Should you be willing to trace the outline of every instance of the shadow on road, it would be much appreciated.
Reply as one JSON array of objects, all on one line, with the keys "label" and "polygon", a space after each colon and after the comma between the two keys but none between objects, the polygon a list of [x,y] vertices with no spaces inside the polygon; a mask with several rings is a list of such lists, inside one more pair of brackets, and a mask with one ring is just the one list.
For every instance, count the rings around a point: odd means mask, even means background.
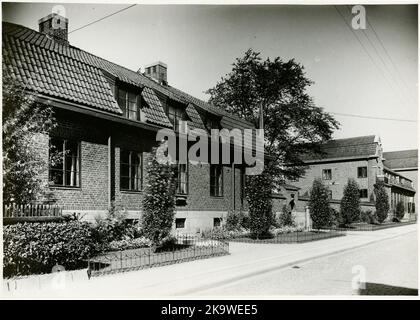
[{"label": "shadow on road", "polygon": [[371,283],[365,283],[365,289],[359,289],[358,294],[359,295],[413,295],[417,296],[418,294],[418,289],[409,288],[387,285],[383,284]]}]

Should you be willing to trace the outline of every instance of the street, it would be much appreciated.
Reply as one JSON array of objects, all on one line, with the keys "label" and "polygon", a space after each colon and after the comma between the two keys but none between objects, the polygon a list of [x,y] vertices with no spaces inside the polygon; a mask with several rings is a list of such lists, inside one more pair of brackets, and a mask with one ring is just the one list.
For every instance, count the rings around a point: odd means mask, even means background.
[{"label": "street", "polygon": [[409,233],[397,238],[387,240],[342,253],[266,273],[208,290],[191,293],[198,295],[284,295],[348,295],[357,294],[358,292],[352,288],[352,279],[356,274],[351,271],[357,271],[361,267],[365,269],[367,287],[359,293],[374,295],[384,295],[417,294],[417,290],[409,290],[417,287],[417,238],[416,233]]}]

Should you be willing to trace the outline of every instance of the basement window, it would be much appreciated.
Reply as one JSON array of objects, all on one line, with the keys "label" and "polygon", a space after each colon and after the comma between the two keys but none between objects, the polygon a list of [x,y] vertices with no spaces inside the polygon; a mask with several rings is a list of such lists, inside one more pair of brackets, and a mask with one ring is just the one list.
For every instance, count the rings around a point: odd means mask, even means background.
[{"label": "basement window", "polygon": [[180,229],[185,228],[185,224],[186,218],[179,218],[175,219],[175,225],[176,229]]},{"label": "basement window", "polygon": [[323,169],[322,172],[322,176],[323,180],[332,180],[332,170],[330,169]]},{"label": "basement window", "polygon": [[359,197],[362,198],[368,198],[368,190],[366,189],[360,189],[359,192]]}]

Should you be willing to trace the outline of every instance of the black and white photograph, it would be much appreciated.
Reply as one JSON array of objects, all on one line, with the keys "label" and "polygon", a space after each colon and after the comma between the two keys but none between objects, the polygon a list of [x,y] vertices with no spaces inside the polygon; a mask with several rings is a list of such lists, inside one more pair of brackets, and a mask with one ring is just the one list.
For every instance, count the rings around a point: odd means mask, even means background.
[{"label": "black and white photograph", "polygon": [[[418,298],[418,25],[418,4],[321,2],[217,2],[163,3],[136,2],[80,3],[2,2],[2,207],[2,300],[96,299],[178,299],[207,301],[204,308],[163,304],[156,316],[192,318],[207,315],[259,315],[258,299],[347,298],[351,299]],[[211,299],[233,299],[236,303],[212,305]]]}]

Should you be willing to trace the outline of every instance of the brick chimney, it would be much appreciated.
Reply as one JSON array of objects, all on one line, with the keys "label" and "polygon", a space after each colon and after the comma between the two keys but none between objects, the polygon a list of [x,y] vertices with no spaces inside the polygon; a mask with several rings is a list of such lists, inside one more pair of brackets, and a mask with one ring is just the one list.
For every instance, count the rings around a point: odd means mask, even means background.
[{"label": "brick chimney", "polygon": [[61,44],[67,45],[69,44],[68,39],[68,19],[56,13],[52,13],[38,21],[39,27],[39,32],[43,33],[48,35]]},{"label": "brick chimney", "polygon": [[158,61],[158,62],[145,66],[145,75],[150,77],[160,84],[165,85],[167,85],[167,66],[165,63]]}]

